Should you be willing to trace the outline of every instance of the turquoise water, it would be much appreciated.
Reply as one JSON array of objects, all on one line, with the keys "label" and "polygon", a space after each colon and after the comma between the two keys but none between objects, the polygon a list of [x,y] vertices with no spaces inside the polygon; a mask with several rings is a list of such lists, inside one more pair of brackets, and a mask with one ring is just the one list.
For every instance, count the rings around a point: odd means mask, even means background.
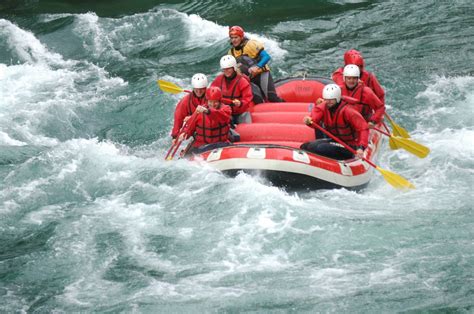
[{"label": "turquoise water", "polygon": [[[215,1],[209,4],[199,1],[9,1],[0,4],[0,243],[0,312],[110,312],[400,312],[409,311],[473,312],[474,300],[474,220],[473,215],[474,109],[474,7],[470,1],[291,1]],[[159,77],[189,88],[191,75],[201,71],[214,78],[218,73],[218,59],[228,50],[227,25],[241,23],[252,37],[262,40],[273,59],[270,64],[277,79],[303,71],[325,77],[342,64],[342,52],[353,47],[363,52],[369,70],[374,71],[386,89],[388,111],[417,141],[431,147],[432,153],[421,160],[401,150],[391,152],[386,146],[377,163],[415,183],[417,190],[403,192],[392,189],[378,174],[361,194],[345,190],[326,190],[295,194],[274,187],[262,179],[242,174],[230,179],[205,166],[184,161],[164,162],[163,157],[168,147],[174,107],[180,96],[160,93],[155,82]]]}]

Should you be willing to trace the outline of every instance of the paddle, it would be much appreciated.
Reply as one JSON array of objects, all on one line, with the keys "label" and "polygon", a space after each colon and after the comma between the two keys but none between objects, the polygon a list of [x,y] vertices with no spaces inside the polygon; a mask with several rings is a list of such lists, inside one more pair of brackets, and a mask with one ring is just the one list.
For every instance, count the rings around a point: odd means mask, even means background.
[{"label": "paddle", "polygon": [[177,85],[171,82],[163,80],[157,80],[157,83],[162,91],[174,94],[177,94],[182,92],[191,93],[191,91],[189,90],[185,90]]},{"label": "paddle", "polygon": [[[391,136],[389,139],[389,146],[391,150],[396,150],[400,148],[401,147],[398,147],[396,143]],[[386,133],[391,133],[391,132],[386,123],[382,121],[382,125],[383,123],[384,129],[388,132]]]},{"label": "paddle", "polygon": [[402,127],[396,123],[395,122],[388,114],[388,113],[385,112],[385,115],[391,124],[392,126],[393,133],[395,136],[399,136],[405,138],[410,138],[410,135],[407,130]]},{"label": "paddle", "polygon": [[394,142],[397,147],[398,149],[398,147],[402,148],[411,153],[419,157],[420,158],[424,158],[430,153],[430,149],[429,148],[410,139],[397,136],[395,136],[384,131],[376,128],[373,128],[377,131],[391,138],[389,139]]},{"label": "paddle", "polygon": [[[361,158],[371,166],[380,172],[386,181],[391,185],[396,188],[402,189],[411,188],[415,188],[415,186],[404,178],[397,174],[381,168],[376,165],[369,160],[364,157]],[[324,133],[343,146],[355,155],[356,151],[334,135],[317,124],[316,123],[312,123],[313,126],[317,128]]]},{"label": "paddle", "polygon": [[194,122],[194,120],[197,116],[198,115],[196,111],[194,111],[194,112],[191,116],[183,125],[180,130],[178,134],[179,134],[175,143],[171,145],[165,157],[165,160],[172,160],[174,157],[182,142],[182,140],[180,140],[180,136],[183,132],[186,126],[189,124]]},{"label": "paddle", "polygon": [[[157,83],[162,91],[174,94],[177,94],[183,92],[190,93],[193,91],[187,90],[186,90],[175,84],[171,82],[163,80],[157,80]],[[233,106],[233,100],[227,98],[223,98],[222,97],[221,102],[225,103],[231,106]]]}]

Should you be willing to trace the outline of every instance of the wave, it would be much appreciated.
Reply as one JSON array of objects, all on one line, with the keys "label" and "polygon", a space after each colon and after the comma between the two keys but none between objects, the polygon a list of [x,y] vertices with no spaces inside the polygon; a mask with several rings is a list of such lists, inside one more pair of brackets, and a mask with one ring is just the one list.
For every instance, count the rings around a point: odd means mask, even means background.
[{"label": "wave", "polygon": [[6,20],[1,19],[0,23],[1,29],[0,36],[4,38],[11,55],[17,57],[18,63],[10,65],[0,64],[0,98],[2,102],[0,109],[0,132],[6,135],[1,138],[10,138],[9,142],[51,146],[56,144],[60,141],[74,136],[81,129],[74,124],[81,123],[78,114],[78,109],[94,106],[101,102],[106,101],[110,92],[127,85],[125,81],[117,77],[110,77],[105,70],[87,61],[66,60],[59,54],[51,51],[31,33]]}]

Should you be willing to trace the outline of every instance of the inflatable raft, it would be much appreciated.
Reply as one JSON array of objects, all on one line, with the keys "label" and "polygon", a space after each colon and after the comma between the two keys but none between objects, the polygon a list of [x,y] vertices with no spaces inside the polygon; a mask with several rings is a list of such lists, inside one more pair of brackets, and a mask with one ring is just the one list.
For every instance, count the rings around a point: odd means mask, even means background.
[{"label": "inflatable raft", "polygon": [[[241,171],[252,173],[265,177],[275,185],[295,190],[334,188],[361,189],[368,184],[373,174],[373,168],[363,161],[355,158],[347,160],[335,160],[306,151],[300,149],[301,144],[316,139],[316,131],[303,123],[303,117],[309,114],[316,99],[321,98],[323,86],[333,81],[323,78],[313,77],[311,78],[287,78],[276,82],[278,95],[287,102],[281,103],[264,103],[256,105],[251,109],[248,116],[241,123],[237,124],[235,130],[240,136],[240,140],[229,146],[208,151],[192,158],[203,160],[224,173],[234,175]],[[371,131],[369,137],[369,145],[366,151],[366,158],[372,161],[377,157],[382,140],[381,134]]]}]

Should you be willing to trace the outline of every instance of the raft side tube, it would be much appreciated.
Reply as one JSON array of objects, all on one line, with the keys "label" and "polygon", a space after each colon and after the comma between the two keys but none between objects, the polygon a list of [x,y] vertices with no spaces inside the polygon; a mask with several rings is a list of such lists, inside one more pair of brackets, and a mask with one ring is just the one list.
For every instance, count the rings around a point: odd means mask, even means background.
[{"label": "raft side tube", "polygon": [[240,141],[244,142],[251,141],[283,141],[298,142],[302,143],[315,140],[315,133],[313,129],[303,124],[298,125],[296,124],[268,123],[253,123],[249,124],[241,124],[237,125],[236,130],[240,135]]},{"label": "raft side tube", "polygon": [[252,123],[277,123],[292,124],[296,124],[300,125],[303,124],[303,117],[310,114],[307,112],[256,112],[252,114]]}]

